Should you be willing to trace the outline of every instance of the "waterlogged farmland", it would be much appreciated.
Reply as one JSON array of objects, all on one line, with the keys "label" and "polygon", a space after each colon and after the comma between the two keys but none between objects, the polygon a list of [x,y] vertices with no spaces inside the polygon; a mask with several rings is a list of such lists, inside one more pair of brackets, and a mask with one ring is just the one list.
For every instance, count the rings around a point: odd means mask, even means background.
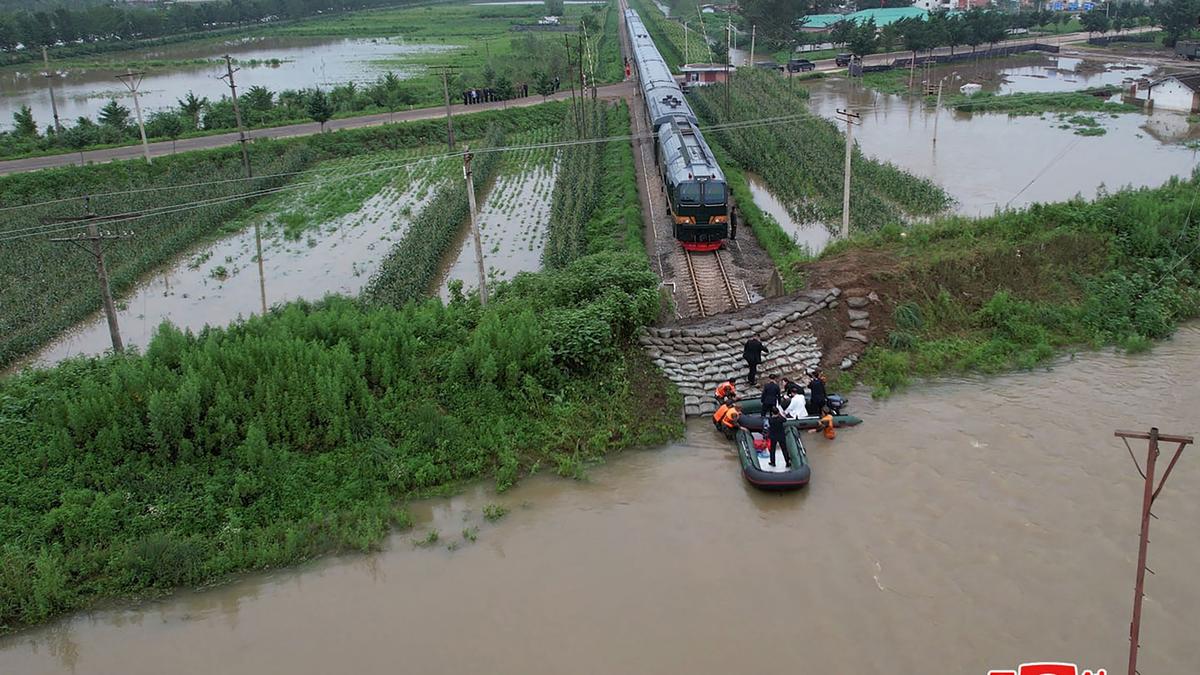
[{"label": "waterlogged farmland", "polygon": [[[268,305],[299,299],[317,300],[330,293],[354,295],[361,290],[392,246],[404,236],[414,215],[427,205],[438,188],[459,174],[456,160],[434,157],[441,149],[416,150],[366,154],[350,159],[328,160],[297,180],[292,189],[261,202],[226,228],[237,233],[192,251],[168,267],[146,279],[119,302],[118,320],[127,346],[145,347],[164,320],[182,329],[198,330],[208,325],[220,326],[262,311],[253,224],[257,221],[263,234],[264,274]],[[24,363],[46,365],[71,356],[102,353],[111,347],[107,324],[102,313],[79,325]]]},{"label": "waterlogged farmland", "polygon": [[[477,219],[485,264],[485,270],[489,283],[510,278],[519,272],[534,271],[540,268],[547,237],[547,229],[551,207],[551,195],[558,172],[554,149],[536,148],[507,154],[504,158],[493,186],[480,207]],[[442,274],[439,292],[443,299],[450,299],[450,286],[454,281],[462,282],[463,291],[478,289],[477,257],[469,228],[464,228],[453,257]],[[553,141],[554,131],[548,130],[517,140],[519,144]]]}]

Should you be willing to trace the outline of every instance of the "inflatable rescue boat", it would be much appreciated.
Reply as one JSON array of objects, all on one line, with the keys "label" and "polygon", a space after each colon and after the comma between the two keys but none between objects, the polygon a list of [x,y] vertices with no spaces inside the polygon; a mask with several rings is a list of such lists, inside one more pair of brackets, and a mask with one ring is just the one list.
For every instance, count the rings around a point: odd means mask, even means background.
[{"label": "inflatable rescue boat", "polygon": [[791,463],[789,467],[779,452],[775,452],[776,466],[770,466],[771,457],[766,452],[766,441],[761,432],[743,428],[738,430],[735,440],[744,477],[750,484],[759,489],[771,491],[782,491],[798,489],[808,484],[811,472],[806,453],[798,431],[793,427],[787,427],[785,431],[784,449]]}]

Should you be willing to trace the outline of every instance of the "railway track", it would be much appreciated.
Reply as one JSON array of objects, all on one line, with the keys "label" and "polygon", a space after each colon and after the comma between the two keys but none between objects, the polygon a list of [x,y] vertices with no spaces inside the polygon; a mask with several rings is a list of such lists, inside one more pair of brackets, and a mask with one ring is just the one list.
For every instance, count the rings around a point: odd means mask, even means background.
[{"label": "railway track", "polygon": [[684,255],[687,271],[692,287],[692,298],[695,315],[703,317],[727,311],[737,310],[747,304],[744,289],[741,284],[730,279],[724,258],[727,254],[723,249],[711,252],[695,252],[685,251]]}]

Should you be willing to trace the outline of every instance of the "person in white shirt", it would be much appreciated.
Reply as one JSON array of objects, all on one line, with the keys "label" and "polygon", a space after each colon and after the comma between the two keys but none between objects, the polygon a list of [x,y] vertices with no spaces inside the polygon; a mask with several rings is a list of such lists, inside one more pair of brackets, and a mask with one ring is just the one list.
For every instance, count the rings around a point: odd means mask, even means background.
[{"label": "person in white shirt", "polygon": [[796,419],[807,416],[805,397],[801,394],[797,394],[791,398],[786,410],[784,410],[784,416],[789,419]]}]

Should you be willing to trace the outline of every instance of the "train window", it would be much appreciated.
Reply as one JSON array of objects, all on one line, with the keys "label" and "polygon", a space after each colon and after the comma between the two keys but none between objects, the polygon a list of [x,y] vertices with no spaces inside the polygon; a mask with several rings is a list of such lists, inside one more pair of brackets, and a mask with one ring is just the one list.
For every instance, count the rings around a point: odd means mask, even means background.
[{"label": "train window", "polygon": [[700,184],[696,182],[683,182],[678,187],[679,202],[687,204],[701,204],[701,193]]},{"label": "train window", "polygon": [[726,187],[724,183],[720,182],[713,182],[705,185],[704,192],[704,204],[709,206],[716,205],[723,205],[726,201]]}]

